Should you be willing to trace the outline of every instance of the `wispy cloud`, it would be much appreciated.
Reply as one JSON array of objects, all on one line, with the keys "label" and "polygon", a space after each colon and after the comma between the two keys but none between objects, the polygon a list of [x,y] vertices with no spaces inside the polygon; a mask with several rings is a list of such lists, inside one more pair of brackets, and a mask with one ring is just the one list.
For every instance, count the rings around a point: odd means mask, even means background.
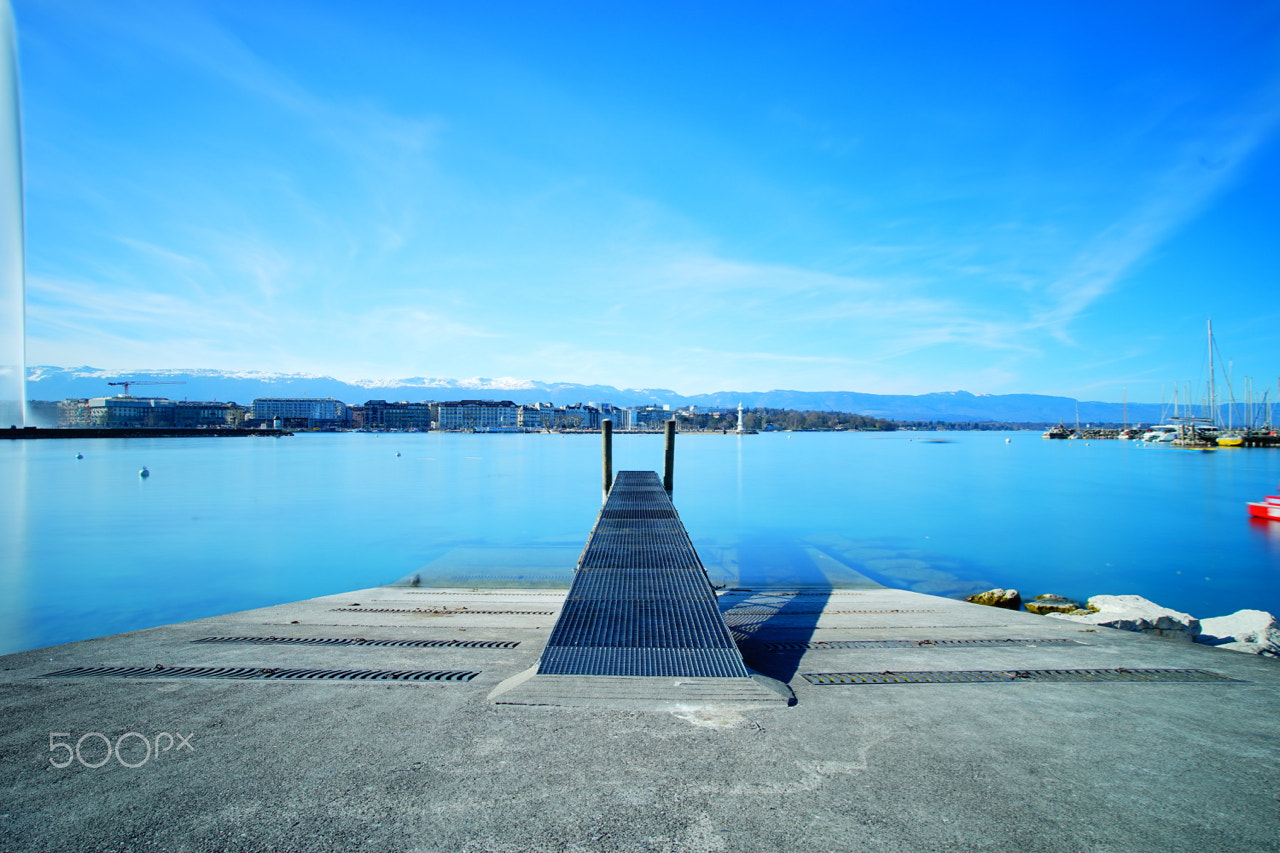
[{"label": "wispy cloud", "polygon": [[[32,4],[39,86],[36,115],[30,266],[32,349],[48,362],[70,351],[162,365],[175,353],[207,353],[222,366],[331,372],[354,377],[487,374],[707,390],[708,386],[825,388],[953,386],[976,390],[1025,390],[1135,373],[1143,354],[1114,307],[1146,270],[1247,177],[1280,123],[1280,83],[1247,90],[1263,58],[1256,50],[1221,74],[1143,45],[1115,58],[1114,75],[1067,74],[1084,43],[1035,42],[1048,59],[1023,63],[1022,49],[992,60],[939,42],[935,65],[904,62],[896,43],[837,50],[815,39],[812,56],[762,75],[742,59],[775,37],[744,25],[732,49],[708,41],[698,52],[701,75],[659,66],[635,75],[634,42],[594,23],[521,18],[531,29],[514,33],[463,7],[391,4],[371,14],[347,3],[294,7],[125,1],[113,6]],[[963,24],[989,38],[1000,23],[979,10]],[[654,29],[645,51],[689,46]],[[885,33],[915,39],[917,31],[888,14]],[[1249,339],[1266,352],[1266,324],[1256,324]]]},{"label": "wispy cloud", "polygon": [[1048,305],[1033,316],[1032,323],[1062,341],[1071,341],[1070,325],[1112,289],[1156,248],[1198,217],[1247,172],[1251,154],[1274,137],[1280,124],[1280,81],[1270,81],[1252,102],[1192,136],[1173,152],[1173,163],[1140,185],[1138,199],[1125,214],[1092,237],[1066,270],[1052,280],[1046,289]]}]

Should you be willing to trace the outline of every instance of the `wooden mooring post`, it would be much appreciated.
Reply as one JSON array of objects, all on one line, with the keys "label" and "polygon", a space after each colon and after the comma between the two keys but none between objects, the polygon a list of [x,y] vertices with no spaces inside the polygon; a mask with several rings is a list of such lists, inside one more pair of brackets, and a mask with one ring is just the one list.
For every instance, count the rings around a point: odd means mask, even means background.
[{"label": "wooden mooring post", "polygon": [[602,438],[603,470],[603,491],[606,501],[612,485],[612,420],[606,419],[601,422]]},{"label": "wooden mooring post", "polygon": [[663,487],[669,496],[673,492],[673,487],[676,422],[676,421],[674,418],[665,422]]}]

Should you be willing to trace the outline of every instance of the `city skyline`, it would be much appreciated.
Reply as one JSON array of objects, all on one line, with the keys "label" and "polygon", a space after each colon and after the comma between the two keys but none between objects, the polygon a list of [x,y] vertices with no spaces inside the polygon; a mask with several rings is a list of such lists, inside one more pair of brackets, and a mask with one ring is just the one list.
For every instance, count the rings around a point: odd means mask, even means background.
[{"label": "city skyline", "polygon": [[954,390],[1154,401],[1176,385],[1206,380],[1205,322],[1212,316],[1224,372],[1273,390],[1277,376],[1274,211],[1280,172],[1280,10],[1269,4],[1076,4],[1058,7],[814,3],[795,10],[760,4],[485,4],[466,7],[277,2],[261,9],[227,2],[16,3],[27,200],[27,363],[143,370],[188,367],[329,375],[343,380],[483,376],[697,392],[786,390],[913,394]]}]

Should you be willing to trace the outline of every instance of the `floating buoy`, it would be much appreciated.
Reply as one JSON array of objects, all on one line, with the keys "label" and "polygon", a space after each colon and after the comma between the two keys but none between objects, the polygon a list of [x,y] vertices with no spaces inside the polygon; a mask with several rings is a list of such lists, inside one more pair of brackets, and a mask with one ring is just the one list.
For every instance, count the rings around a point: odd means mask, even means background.
[{"label": "floating buoy", "polygon": [[1006,444],[1011,443],[1011,439],[1010,438],[1006,438],[1005,441]]},{"label": "floating buoy", "polygon": [[139,472],[139,476],[144,479],[149,477],[150,473],[148,469],[144,466]]},{"label": "floating buoy", "polygon": [[401,453],[400,452],[396,452],[396,457],[400,457],[401,455]]},{"label": "floating buoy", "polygon": [[83,459],[83,455],[81,453],[77,453],[75,457],[78,461],[79,460]]}]

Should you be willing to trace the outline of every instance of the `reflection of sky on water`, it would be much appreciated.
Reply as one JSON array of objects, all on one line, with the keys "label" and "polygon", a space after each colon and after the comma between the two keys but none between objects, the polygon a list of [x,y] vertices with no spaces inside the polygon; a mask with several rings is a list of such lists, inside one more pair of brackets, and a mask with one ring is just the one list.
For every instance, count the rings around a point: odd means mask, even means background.
[{"label": "reflection of sky on water", "polygon": [[[37,646],[383,584],[417,575],[421,585],[566,585],[600,505],[598,436],[517,435],[355,434],[266,439],[180,439],[8,442],[0,444],[0,473],[9,490],[0,524],[5,571],[0,604],[4,649]],[[1262,450],[1177,455],[1121,442],[1047,442],[1028,434],[949,433],[946,445],[905,434],[680,435],[674,500],[714,583],[734,587],[857,587],[870,582],[953,597],[996,586],[1081,598],[1100,593],[1136,593],[1199,616],[1217,615],[1248,607],[1280,612],[1280,523],[1248,520],[1243,503],[1273,490],[1280,473],[1280,452]],[[617,435],[614,470],[660,470],[662,437]],[[153,474],[144,482],[136,474],[144,464]]]}]

